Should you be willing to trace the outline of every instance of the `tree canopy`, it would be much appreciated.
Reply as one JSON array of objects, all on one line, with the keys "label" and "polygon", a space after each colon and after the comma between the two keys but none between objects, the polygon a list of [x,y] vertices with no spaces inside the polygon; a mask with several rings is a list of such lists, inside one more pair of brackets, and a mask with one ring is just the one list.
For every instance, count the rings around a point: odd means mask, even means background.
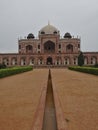
[{"label": "tree canopy", "polygon": [[82,52],[80,52],[78,58],[78,64],[79,66],[83,66],[84,64],[84,57]]},{"label": "tree canopy", "polygon": [[7,67],[5,64],[6,63],[0,63],[0,69],[3,69]]}]

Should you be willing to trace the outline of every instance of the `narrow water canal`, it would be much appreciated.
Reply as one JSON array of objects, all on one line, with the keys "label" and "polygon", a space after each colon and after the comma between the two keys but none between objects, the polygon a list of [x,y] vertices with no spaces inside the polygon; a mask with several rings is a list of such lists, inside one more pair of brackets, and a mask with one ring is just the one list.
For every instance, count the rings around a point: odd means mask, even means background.
[{"label": "narrow water canal", "polygon": [[45,110],[43,124],[43,129],[41,130],[57,130],[57,124],[56,119],[55,108],[53,96],[53,91],[52,87],[51,74],[50,69],[49,71],[48,82],[46,99]]}]

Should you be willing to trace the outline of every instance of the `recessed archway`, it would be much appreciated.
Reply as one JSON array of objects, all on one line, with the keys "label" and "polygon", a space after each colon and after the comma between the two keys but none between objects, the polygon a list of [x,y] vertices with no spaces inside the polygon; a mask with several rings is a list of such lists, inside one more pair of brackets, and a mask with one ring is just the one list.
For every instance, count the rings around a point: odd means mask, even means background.
[{"label": "recessed archway", "polygon": [[47,60],[47,65],[52,65],[53,64],[52,57],[48,57]]},{"label": "recessed archway", "polygon": [[34,48],[30,45],[27,45],[26,48],[26,53],[32,53],[33,49]]},{"label": "recessed archway", "polygon": [[69,44],[66,46],[66,52],[70,53],[73,52],[73,45]]},{"label": "recessed archway", "polygon": [[47,53],[54,53],[55,51],[55,43],[49,40],[50,41],[45,42],[44,47],[44,52]]}]

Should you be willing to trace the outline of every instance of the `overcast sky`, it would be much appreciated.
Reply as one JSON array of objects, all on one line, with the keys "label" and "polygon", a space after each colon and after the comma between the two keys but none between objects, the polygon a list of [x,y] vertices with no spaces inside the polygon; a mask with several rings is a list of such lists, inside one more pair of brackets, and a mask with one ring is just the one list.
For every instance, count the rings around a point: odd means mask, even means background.
[{"label": "overcast sky", "polygon": [[49,20],[51,25],[53,25],[60,30],[60,33],[62,37],[66,32],[70,32],[73,37],[73,34],[76,38],[78,34],[81,38],[81,50],[84,51],[98,51],[98,0],[0,0],[0,53],[3,52],[18,52],[18,38],[20,37],[24,37],[28,35],[28,33],[33,33],[36,37],[38,36],[38,32],[42,27],[47,25]]}]

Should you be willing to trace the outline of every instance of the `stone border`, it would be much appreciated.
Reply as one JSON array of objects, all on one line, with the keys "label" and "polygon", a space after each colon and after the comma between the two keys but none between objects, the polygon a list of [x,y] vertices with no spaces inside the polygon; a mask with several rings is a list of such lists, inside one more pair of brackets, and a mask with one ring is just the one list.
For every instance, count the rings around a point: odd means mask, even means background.
[{"label": "stone border", "polygon": [[[67,123],[66,123],[64,118],[64,114],[61,107],[61,103],[58,96],[55,84],[54,85],[53,79],[52,81],[53,95],[54,99],[55,109],[56,113],[57,125],[58,130],[67,130]],[[52,79],[52,74],[51,73],[51,77]]]},{"label": "stone border", "polygon": [[46,99],[47,85],[47,81],[44,85],[44,87],[42,89],[39,103],[34,117],[33,127],[32,130],[42,130],[43,124],[44,112]]}]

